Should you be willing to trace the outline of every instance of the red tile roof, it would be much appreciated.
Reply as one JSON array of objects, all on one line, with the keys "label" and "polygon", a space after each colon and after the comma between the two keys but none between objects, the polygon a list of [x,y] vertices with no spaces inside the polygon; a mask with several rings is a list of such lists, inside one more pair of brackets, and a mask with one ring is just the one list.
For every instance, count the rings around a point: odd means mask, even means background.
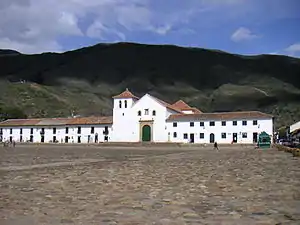
[{"label": "red tile roof", "polygon": [[187,104],[187,103],[182,100],[178,100],[178,101],[171,105],[181,110],[182,111],[186,111],[188,110],[193,112],[194,113],[203,113],[200,110],[195,107],[192,107]]},{"label": "red tile roof", "polygon": [[120,94],[112,97],[113,98],[115,99],[120,98],[132,98],[138,100],[136,99],[140,99],[138,97],[134,95],[126,88],[126,90]]},{"label": "red tile roof", "polygon": [[197,108],[193,107],[191,110],[196,114],[203,113],[202,111]]},{"label": "red tile roof", "polygon": [[0,127],[4,127],[23,126],[57,126],[70,125],[74,125],[101,124],[112,124],[112,118],[111,116],[107,117],[96,117],[92,116],[94,117],[88,117],[68,118],[48,118],[28,119],[11,119],[0,122]]},{"label": "red tile roof", "polygon": [[101,124],[112,124],[113,120],[112,116],[104,117],[96,117],[92,116],[94,117],[82,117],[74,118],[70,119],[66,125],[84,125]]},{"label": "red tile roof", "polygon": [[268,114],[257,111],[243,111],[239,112],[230,112],[210,113],[190,114],[176,114],[170,115],[167,119],[167,121],[188,120],[223,120],[242,119],[256,119],[273,118],[273,116]]},{"label": "red tile roof", "polygon": [[189,109],[193,108],[191,107],[186,103],[182,100],[178,100],[178,101],[171,105],[182,110],[185,109]]}]

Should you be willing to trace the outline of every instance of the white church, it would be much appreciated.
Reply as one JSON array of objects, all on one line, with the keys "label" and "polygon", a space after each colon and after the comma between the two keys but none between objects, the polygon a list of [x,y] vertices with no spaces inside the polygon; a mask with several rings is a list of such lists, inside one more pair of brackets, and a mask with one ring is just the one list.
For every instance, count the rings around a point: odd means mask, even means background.
[{"label": "white church", "polygon": [[138,98],[127,89],[119,95],[113,97],[113,116],[105,117],[51,118],[19,119],[10,119],[0,123],[0,141],[30,142],[39,143],[89,143],[112,142],[163,142],[186,143],[212,143],[216,142],[221,144],[232,143],[252,144],[257,142],[259,134],[264,131],[270,135],[273,135],[273,116],[268,114],[256,111],[225,112],[219,113],[205,113],[194,107],[190,106],[180,99],[172,105],[148,94]]}]

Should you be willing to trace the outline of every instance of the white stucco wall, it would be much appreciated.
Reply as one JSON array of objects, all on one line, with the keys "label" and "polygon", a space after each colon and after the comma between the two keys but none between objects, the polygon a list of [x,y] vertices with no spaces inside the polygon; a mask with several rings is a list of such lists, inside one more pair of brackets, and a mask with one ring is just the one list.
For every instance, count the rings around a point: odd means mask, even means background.
[{"label": "white stucco wall", "polygon": [[[173,121],[177,123],[177,127],[173,127],[173,122],[167,122],[167,129],[170,134],[170,138],[172,142],[179,142],[188,143],[190,139],[190,134],[194,134],[194,143],[210,143],[210,135],[212,132],[215,136],[215,141],[219,143],[231,143],[233,139],[233,133],[237,133],[237,143],[244,143],[246,144],[253,143],[253,132],[261,133],[263,130],[272,136],[273,130],[273,123],[272,119],[257,120],[257,125],[253,125],[253,120],[246,119],[248,125],[242,125],[242,120],[237,120],[237,125],[233,127],[233,121],[229,120],[226,121],[226,126],[222,126],[222,121],[215,121],[215,126],[209,126],[210,121],[203,121],[205,126],[201,127],[200,125],[200,121]],[[190,127],[190,122],[194,122],[194,127]],[[184,133],[188,134],[188,138],[184,139]],[[204,133],[204,138],[200,138],[200,133]],[[222,138],[222,133],[226,133],[226,138]],[[178,133],[177,134],[177,138],[174,137],[174,132]],[[247,133],[247,137],[243,137],[243,133]]]},{"label": "white stucco wall", "polygon": [[[44,127],[44,142],[46,143],[53,142],[54,138],[52,137],[56,137],[56,140],[60,143],[65,143],[65,136],[69,137],[68,142],[71,143],[78,143],[78,136],[82,137],[81,138],[81,143],[88,143],[88,137],[90,134],[90,141],[95,143],[95,136],[98,132],[98,142],[104,142],[104,136],[103,132],[106,126],[107,126],[109,131],[108,138],[109,142],[112,134],[111,125],[80,125],[76,126],[67,126],[69,130],[68,134],[66,134],[66,126],[42,126],[22,127],[8,127],[2,128],[3,136],[3,141],[10,140],[10,136],[15,142],[20,142],[20,137],[22,136],[22,142],[27,142],[30,140],[30,136],[33,135],[33,142],[38,143],[42,143],[41,136],[41,132]],[[77,134],[78,127],[81,127],[81,134]],[[94,127],[94,134],[91,134],[91,127]],[[56,127],[56,134],[53,133],[53,128]],[[20,133],[20,128],[22,128],[22,135]],[[31,128],[33,128],[33,134],[31,134]],[[12,128],[12,134],[9,133]]]},{"label": "white stucco wall", "polygon": [[[119,108],[118,102],[121,99],[115,100],[114,106],[118,108],[113,108],[113,134],[112,141],[119,142],[136,142],[140,141],[140,121],[152,121],[153,119],[152,141],[157,142],[164,142],[168,141],[168,134],[166,124],[166,119],[171,113],[171,111],[167,110],[166,107],[161,104],[149,95],[146,94],[131,107],[133,108]],[[148,115],[146,115],[145,110],[148,109]],[[138,112],[141,111],[141,115],[139,117]],[[153,115],[153,111],[155,111],[155,115]]]}]

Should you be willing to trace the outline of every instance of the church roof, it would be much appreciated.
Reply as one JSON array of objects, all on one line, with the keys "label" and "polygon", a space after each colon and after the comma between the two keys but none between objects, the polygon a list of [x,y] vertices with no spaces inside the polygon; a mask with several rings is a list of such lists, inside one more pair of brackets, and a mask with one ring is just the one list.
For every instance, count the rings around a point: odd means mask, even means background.
[{"label": "church roof", "polygon": [[173,106],[181,110],[181,111],[188,110],[189,110],[195,113],[203,113],[200,110],[194,107],[189,106],[187,103],[182,100],[178,100],[178,101],[171,105]]},{"label": "church roof", "polygon": [[267,118],[265,119],[273,118],[273,116],[269,114],[264,113],[257,111],[241,111],[239,112],[221,112],[209,113],[189,114],[176,114],[170,115],[167,119],[167,121],[191,120],[224,120],[243,119],[262,119]]},{"label": "church roof", "polygon": [[181,114],[182,112],[180,109],[164,101],[153,96],[150,96],[154,98],[163,105],[167,108],[172,110]]},{"label": "church roof", "polygon": [[182,100],[178,100],[178,101],[171,105],[174,106],[182,110],[185,109],[191,109],[191,108],[187,103]]},{"label": "church roof", "polygon": [[132,94],[132,92],[131,92],[126,88],[127,89],[120,94],[112,97],[115,99],[122,98],[130,98],[139,99],[138,97]]}]

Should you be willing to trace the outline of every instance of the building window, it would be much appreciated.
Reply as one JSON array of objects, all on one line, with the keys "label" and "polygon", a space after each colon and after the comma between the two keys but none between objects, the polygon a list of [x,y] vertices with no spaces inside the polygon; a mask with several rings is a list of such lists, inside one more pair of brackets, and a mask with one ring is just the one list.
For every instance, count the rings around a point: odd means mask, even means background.
[{"label": "building window", "polygon": [[81,127],[78,127],[77,132],[77,134],[81,134]]},{"label": "building window", "polygon": [[177,122],[173,122],[173,127],[177,127]]},{"label": "building window", "polygon": [[257,120],[253,120],[253,125],[257,125],[258,124]]},{"label": "building window", "polygon": [[45,128],[42,128],[41,130],[41,134],[44,135],[45,133]]},{"label": "building window", "polygon": [[242,133],[242,138],[247,138],[247,133],[243,132],[245,133]]},{"label": "building window", "polygon": [[147,115],[149,115],[149,109],[145,109],[145,110],[144,114]]},{"label": "building window", "polygon": [[127,108],[127,100],[125,100],[124,103],[124,107]]},{"label": "building window", "polygon": [[23,130],[24,129],[20,128],[20,134],[23,134]]},{"label": "building window", "polygon": [[122,108],[122,101],[120,99],[119,104],[119,108]]},{"label": "building window", "polygon": [[30,134],[33,134],[33,128],[30,129]]},{"label": "building window", "polygon": [[69,128],[67,126],[65,129],[65,133],[68,134]]},{"label": "building window", "polygon": [[200,139],[204,139],[204,133],[200,133]]},{"label": "building window", "polygon": [[233,121],[233,126],[237,126],[237,121]]},{"label": "building window", "polygon": [[221,135],[222,139],[226,139],[226,133],[221,133]]},{"label": "building window", "polygon": [[152,112],[153,117],[154,116],[156,116],[156,111],[154,109]]},{"label": "building window", "polygon": [[108,135],[109,133],[108,126],[105,126],[104,129],[103,133],[104,135]]},{"label": "building window", "polygon": [[242,121],[242,125],[245,126],[247,125],[247,121]]},{"label": "building window", "polygon": [[141,111],[138,111],[138,116],[141,116]]},{"label": "building window", "polygon": [[94,127],[91,127],[91,134],[94,134],[95,130]]},{"label": "building window", "polygon": [[56,134],[56,128],[53,128],[53,134]]},{"label": "building window", "polygon": [[183,136],[184,139],[188,139],[188,134],[186,133],[184,133]]},{"label": "building window", "polygon": [[10,134],[14,133],[13,132],[13,129],[11,127],[10,129]]},{"label": "building window", "polygon": [[204,122],[200,122],[200,126],[203,127],[204,127]]},{"label": "building window", "polygon": [[222,121],[222,126],[226,126],[226,121]]},{"label": "building window", "polygon": [[215,122],[214,121],[210,121],[209,124],[211,126],[215,126]]},{"label": "building window", "polygon": [[173,132],[173,137],[176,138],[177,138],[177,132]]},{"label": "building window", "polygon": [[194,122],[190,122],[190,127],[194,127]]},{"label": "building window", "polygon": [[0,133],[2,136],[3,132],[3,128],[0,128]]}]

